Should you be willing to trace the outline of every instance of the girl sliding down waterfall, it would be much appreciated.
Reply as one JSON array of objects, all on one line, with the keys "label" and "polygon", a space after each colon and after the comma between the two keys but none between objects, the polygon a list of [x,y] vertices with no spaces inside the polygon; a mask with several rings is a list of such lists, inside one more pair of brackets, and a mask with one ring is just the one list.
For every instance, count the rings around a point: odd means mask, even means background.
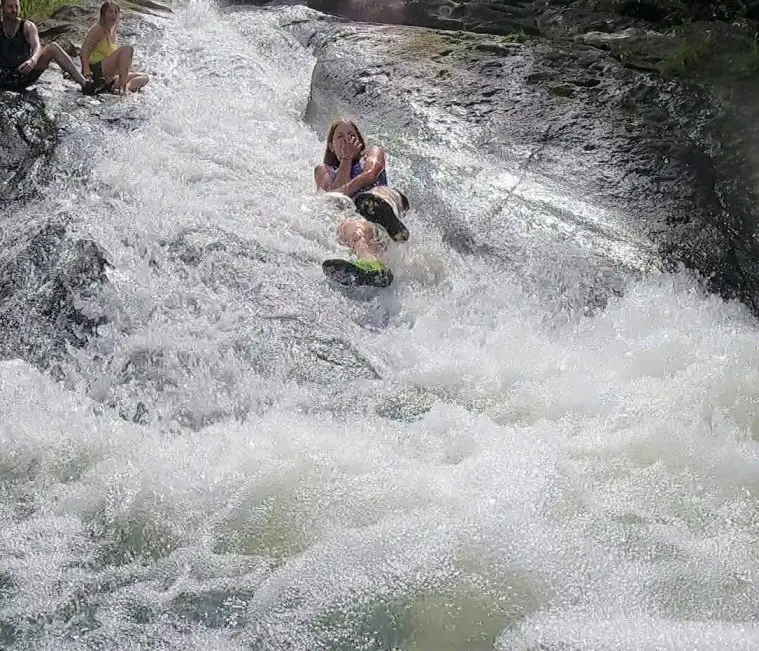
[{"label": "girl sliding down waterfall", "polygon": [[409,238],[408,230],[398,217],[410,206],[402,193],[388,186],[385,164],[385,154],[382,148],[375,145],[367,147],[360,131],[352,121],[339,119],[329,127],[323,163],[315,168],[314,174],[317,187],[327,192],[339,192],[353,199],[359,215],[345,219],[338,229],[338,238],[340,243],[352,249],[357,259],[351,261],[341,260],[327,260],[322,264],[326,275],[339,283],[347,285],[370,285],[385,287],[392,283],[393,275],[382,258],[390,241],[403,242]]}]

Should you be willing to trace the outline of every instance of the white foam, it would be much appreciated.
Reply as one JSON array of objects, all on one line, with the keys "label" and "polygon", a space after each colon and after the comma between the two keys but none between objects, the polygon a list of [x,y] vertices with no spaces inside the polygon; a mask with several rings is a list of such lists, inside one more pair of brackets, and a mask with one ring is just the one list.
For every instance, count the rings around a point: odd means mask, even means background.
[{"label": "white foam", "polygon": [[[73,351],[65,389],[18,361],[0,364],[0,505],[0,591],[5,590],[0,618],[14,628],[17,648],[64,649],[100,644],[110,648],[319,648],[490,649],[498,638],[498,649],[742,649],[756,643],[757,418],[757,327],[740,308],[703,295],[686,275],[646,277],[595,316],[556,320],[540,294],[529,294],[514,271],[455,254],[432,229],[398,252],[398,286],[380,306],[390,317],[385,329],[364,329],[360,320],[378,304],[352,302],[324,284],[318,263],[340,251],[334,241],[335,211],[313,193],[312,169],[323,147],[301,120],[313,60],[277,28],[303,9],[219,14],[197,2],[177,12],[156,55],[170,76],[130,102],[143,102],[150,119],[134,130],[92,130],[93,176],[84,195],[78,187],[57,187],[37,210],[77,205],[75,230],[106,245],[114,262],[112,321],[85,350]],[[342,340],[380,371],[381,379],[354,370],[324,382],[331,366],[300,343],[318,334],[329,358]],[[143,426],[135,409],[140,401],[150,414]],[[546,265],[539,257],[520,264]]]}]

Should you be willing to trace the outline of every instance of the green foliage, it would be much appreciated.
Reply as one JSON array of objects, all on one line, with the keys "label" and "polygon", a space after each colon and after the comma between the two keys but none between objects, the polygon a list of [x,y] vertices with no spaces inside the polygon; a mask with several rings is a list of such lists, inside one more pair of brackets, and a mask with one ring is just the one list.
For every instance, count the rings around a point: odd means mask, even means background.
[{"label": "green foliage", "polygon": [[732,73],[738,77],[753,77],[759,74],[759,34],[755,34],[753,39],[750,43],[748,49],[742,52],[737,53],[730,61],[730,68]]},{"label": "green foliage", "polygon": [[612,0],[612,11],[623,16],[646,21],[659,26],[670,28],[702,21],[715,21],[732,22],[738,20],[754,20],[759,19],[759,4],[754,0]]},{"label": "green foliage", "polygon": [[755,34],[752,38],[735,39],[729,49],[722,46],[718,48],[710,33],[692,33],[683,38],[672,54],[662,59],[658,67],[662,74],[683,77],[696,77],[705,76],[729,79],[756,77],[759,73],[759,34]]},{"label": "green foliage", "polygon": [[706,59],[710,57],[714,54],[715,50],[714,42],[709,34],[700,39],[692,38],[685,38],[670,56],[662,60],[660,68],[662,73],[677,76],[683,76],[692,72]]},{"label": "green foliage", "polygon": [[501,39],[502,42],[511,43],[518,43],[520,44],[526,42],[527,37],[523,31],[518,33],[513,33],[502,36]]},{"label": "green foliage", "polygon": [[39,21],[49,17],[54,10],[59,7],[68,4],[78,4],[77,0],[21,0],[21,12],[22,18],[34,21]]}]

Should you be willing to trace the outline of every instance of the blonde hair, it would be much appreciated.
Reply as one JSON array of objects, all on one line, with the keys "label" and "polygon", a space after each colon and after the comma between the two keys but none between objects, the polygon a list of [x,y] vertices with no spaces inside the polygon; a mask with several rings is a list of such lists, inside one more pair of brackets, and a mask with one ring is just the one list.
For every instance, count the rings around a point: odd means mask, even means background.
[{"label": "blonde hair", "polygon": [[104,20],[105,12],[109,9],[113,7],[120,13],[120,7],[118,3],[112,0],[107,0],[100,6],[99,18],[99,22],[102,26]]}]

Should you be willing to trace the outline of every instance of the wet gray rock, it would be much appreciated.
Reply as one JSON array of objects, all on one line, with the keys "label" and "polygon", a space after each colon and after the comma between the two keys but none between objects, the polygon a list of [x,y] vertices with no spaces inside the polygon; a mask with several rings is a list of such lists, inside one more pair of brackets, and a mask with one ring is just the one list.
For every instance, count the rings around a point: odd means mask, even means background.
[{"label": "wet gray rock", "polygon": [[44,171],[45,163],[53,151],[57,141],[57,133],[54,119],[49,115],[41,98],[35,92],[19,93],[0,90],[0,200],[28,197],[34,192],[36,182]]},{"label": "wet gray rock", "polygon": [[[103,250],[94,241],[68,238],[63,223],[51,221],[31,222],[0,230],[0,358],[20,357],[44,367],[48,367],[67,345],[80,345],[106,320],[99,295],[107,282],[106,272],[107,260]],[[3,221],[12,219],[12,215],[5,215]]]},{"label": "wet gray rock", "polygon": [[[716,206],[708,160],[684,149],[672,104],[696,101],[691,95],[659,97],[656,85],[639,80],[608,56],[594,49],[551,45],[539,42],[515,43],[505,39],[408,28],[321,23],[317,21],[292,26],[300,39],[314,48],[317,59],[306,118],[322,135],[329,120],[338,114],[352,115],[390,146],[391,151],[408,158],[416,180],[406,190],[413,205],[426,206],[419,218],[441,231],[448,244],[462,253],[490,257],[494,264],[525,266],[533,256],[551,256],[551,263],[535,271],[534,284],[558,295],[577,294],[569,302],[602,305],[610,293],[620,293],[629,275],[658,263],[644,226],[659,228],[661,215],[676,212],[686,215],[705,204]],[[446,170],[453,187],[480,173],[481,184],[458,189],[457,194],[473,194],[468,206],[450,206],[438,162],[418,153],[424,148],[407,142],[461,146],[470,160],[459,169]],[[555,197],[574,196],[601,211],[614,210],[613,222],[574,211]],[[555,200],[528,196],[523,189],[540,186],[548,189]],[[493,178],[493,170],[511,176],[506,187]],[[654,182],[649,177],[658,170],[663,171]],[[622,249],[633,249],[633,255],[617,253]]]},{"label": "wet gray rock", "polygon": [[[683,264],[705,276],[707,288],[742,300],[756,311],[759,304],[759,246],[754,235],[756,223],[751,148],[740,144],[739,133],[753,143],[747,87],[739,102],[734,94],[716,94],[713,87],[693,79],[677,79],[624,64],[624,51],[610,51],[624,39],[659,43],[665,38],[632,29],[621,37],[590,35],[572,40],[518,39],[391,26],[350,24],[317,18],[290,26],[297,38],[317,56],[306,119],[322,136],[329,121],[339,115],[352,116],[400,156],[407,157],[418,181],[405,188],[413,205],[423,205],[448,242],[461,252],[488,256],[518,267],[525,250],[552,257],[539,283],[553,285],[557,292],[575,290],[588,304],[602,304],[610,293],[620,293],[631,274],[653,268],[670,269]],[[446,147],[458,138],[472,163],[457,174],[476,175],[484,169],[482,159],[515,179],[512,188],[495,187],[489,180],[460,191],[473,193],[469,215],[448,204],[437,163],[404,143],[426,143]],[[525,196],[519,189],[528,186],[546,188],[552,196],[569,198],[564,204]],[[745,107],[740,128],[729,106]],[[545,231],[538,240],[524,234]],[[454,173],[450,183],[462,185]]]},{"label": "wet gray rock", "polygon": [[[60,91],[74,82],[64,80],[59,70],[51,69],[43,74],[36,88],[22,93],[0,91],[0,358],[22,358],[40,367],[55,368],[57,358],[65,354],[66,347],[83,345],[107,319],[109,285],[106,273],[108,264],[105,253],[97,242],[71,237],[67,227],[76,215],[48,215],[35,200],[54,175],[69,174],[75,181],[80,171],[69,168],[58,159],[61,130],[65,128],[64,114],[73,120],[102,119],[124,124],[143,118],[139,115],[115,115],[104,107],[93,110],[91,103],[81,104],[68,100]],[[78,56],[78,45],[87,29],[97,20],[100,3],[87,0],[76,5],[63,5],[54,9],[48,18],[39,22],[38,27],[43,44],[56,40],[72,56]],[[125,10],[124,27],[128,29],[149,28],[155,20],[138,16],[145,13],[158,13],[164,17],[171,12],[170,8],[153,0],[141,0]]]}]

